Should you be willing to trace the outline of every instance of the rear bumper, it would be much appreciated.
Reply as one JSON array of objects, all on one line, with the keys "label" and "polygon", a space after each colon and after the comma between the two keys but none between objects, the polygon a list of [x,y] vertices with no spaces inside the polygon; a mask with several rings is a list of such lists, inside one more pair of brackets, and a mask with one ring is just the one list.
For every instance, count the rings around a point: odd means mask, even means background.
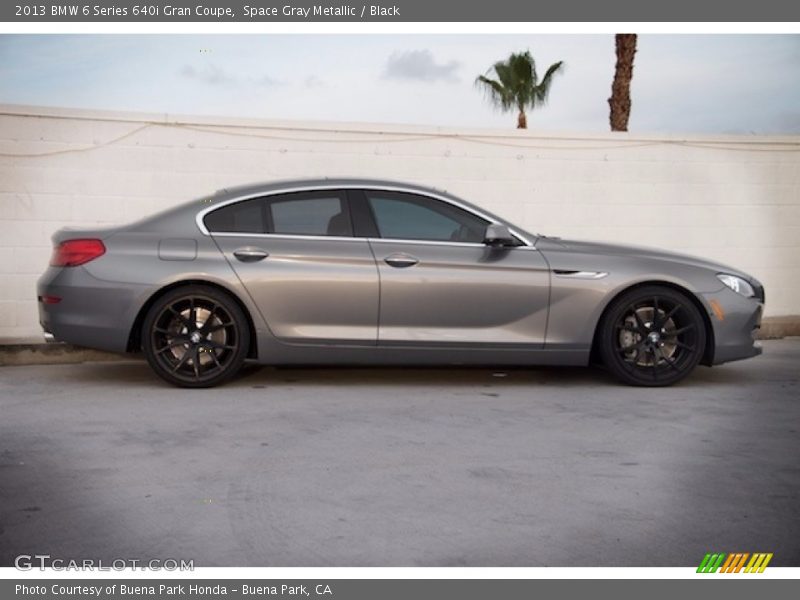
[{"label": "rear bumper", "polygon": [[756,337],[761,325],[764,304],[760,300],[753,298],[746,298],[730,289],[726,288],[718,292],[702,294],[707,306],[711,306],[712,300],[722,310],[721,317],[714,310],[708,310],[714,332],[714,355],[712,364],[719,364],[753,357],[762,354],[763,350]]},{"label": "rear bumper", "polygon": [[[57,268],[50,267],[37,282],[39,318],[46,341],[63,341],[74,345],[115,352],[126,352],[130,331],[141,304],[141,298],[146,297],[147,287],[103,281],[92,276],[83,267]],[[45,296],[60,298],[58,303],[46,303],[41,300]]]}]

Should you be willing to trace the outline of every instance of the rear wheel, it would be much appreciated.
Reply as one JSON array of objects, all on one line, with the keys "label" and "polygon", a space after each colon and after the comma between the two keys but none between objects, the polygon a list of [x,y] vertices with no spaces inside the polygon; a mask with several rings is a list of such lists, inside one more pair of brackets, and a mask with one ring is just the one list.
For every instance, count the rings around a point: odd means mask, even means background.
[{"label": "rear wheel", "polygon": [[705,325],[701,314],[692,301],[682,293],[664,286],[646,286],[629,291],[615,300],[605,314],[600,331],[600,350],[604,363],[614,375],[625,383],[642,386],[664,386],[673,384],[687,376],[699,362],[703,355],[706,341]]},{"label": "rear wheel", "polygon": [[193,285],[172,290],[157,300],[148,312],[143,324],[142,335],[144,353],[150,365],[159,376],[168,382],[178,386],[195,388],[215,386],[227,380],[239,371],[246,357],[250,341],[250,335],[245,315],[235,301],[223,292],[208,286]]}]

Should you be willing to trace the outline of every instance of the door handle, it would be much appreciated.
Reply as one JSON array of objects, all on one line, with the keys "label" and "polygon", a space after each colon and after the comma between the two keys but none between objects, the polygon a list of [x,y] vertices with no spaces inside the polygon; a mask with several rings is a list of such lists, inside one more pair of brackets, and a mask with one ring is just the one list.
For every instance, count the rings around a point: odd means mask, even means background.
[{"label": "door handle", "polygon": [[269,256],[268,252],[255,248],[241,248],[234,251],[233,254],[240,262],[255,262],[263,260]]},{"label": "door handle", "polygon": [[387,256],[383,261],[394,268],[405,268],[413,266],[420,262],[418,258],[405,254],[398,253]]}]

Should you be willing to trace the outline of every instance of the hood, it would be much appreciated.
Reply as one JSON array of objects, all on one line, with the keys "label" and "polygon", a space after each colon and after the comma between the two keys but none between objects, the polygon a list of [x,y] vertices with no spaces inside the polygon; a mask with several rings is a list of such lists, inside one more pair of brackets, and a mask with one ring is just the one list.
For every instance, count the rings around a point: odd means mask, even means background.
[{"label": "hood", "polygon": [[583,254],[615,256],[633,256],[677,263],[732,274],[757,283],[756,279],[750,275],[728,265],[690,255],[647,247],[599,242],[591,242],[545,237],[538,237],[535,247],[543,252],[573,252]]}]

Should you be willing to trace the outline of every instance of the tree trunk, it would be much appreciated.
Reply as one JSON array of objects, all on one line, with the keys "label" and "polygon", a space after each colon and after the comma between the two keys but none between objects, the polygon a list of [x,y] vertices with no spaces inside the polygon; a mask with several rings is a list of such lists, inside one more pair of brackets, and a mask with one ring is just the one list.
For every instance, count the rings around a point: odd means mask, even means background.
[{"label": "tree trunk", "polygon": [[612,86],[612,95],[608,100],[610,107],[610,125],[612,131],[627,131],[631,107],[630,90],[630,85],[633,75],[633,66],[637,43],[637,34],[616,34],[616,55],[617,59],[614,79]]},{"label": "tree trunk", "polygon": [[521,109],[518,115],[518,121],[517,128],[520,129],[527,129],[527,120],[525,112]]}]

